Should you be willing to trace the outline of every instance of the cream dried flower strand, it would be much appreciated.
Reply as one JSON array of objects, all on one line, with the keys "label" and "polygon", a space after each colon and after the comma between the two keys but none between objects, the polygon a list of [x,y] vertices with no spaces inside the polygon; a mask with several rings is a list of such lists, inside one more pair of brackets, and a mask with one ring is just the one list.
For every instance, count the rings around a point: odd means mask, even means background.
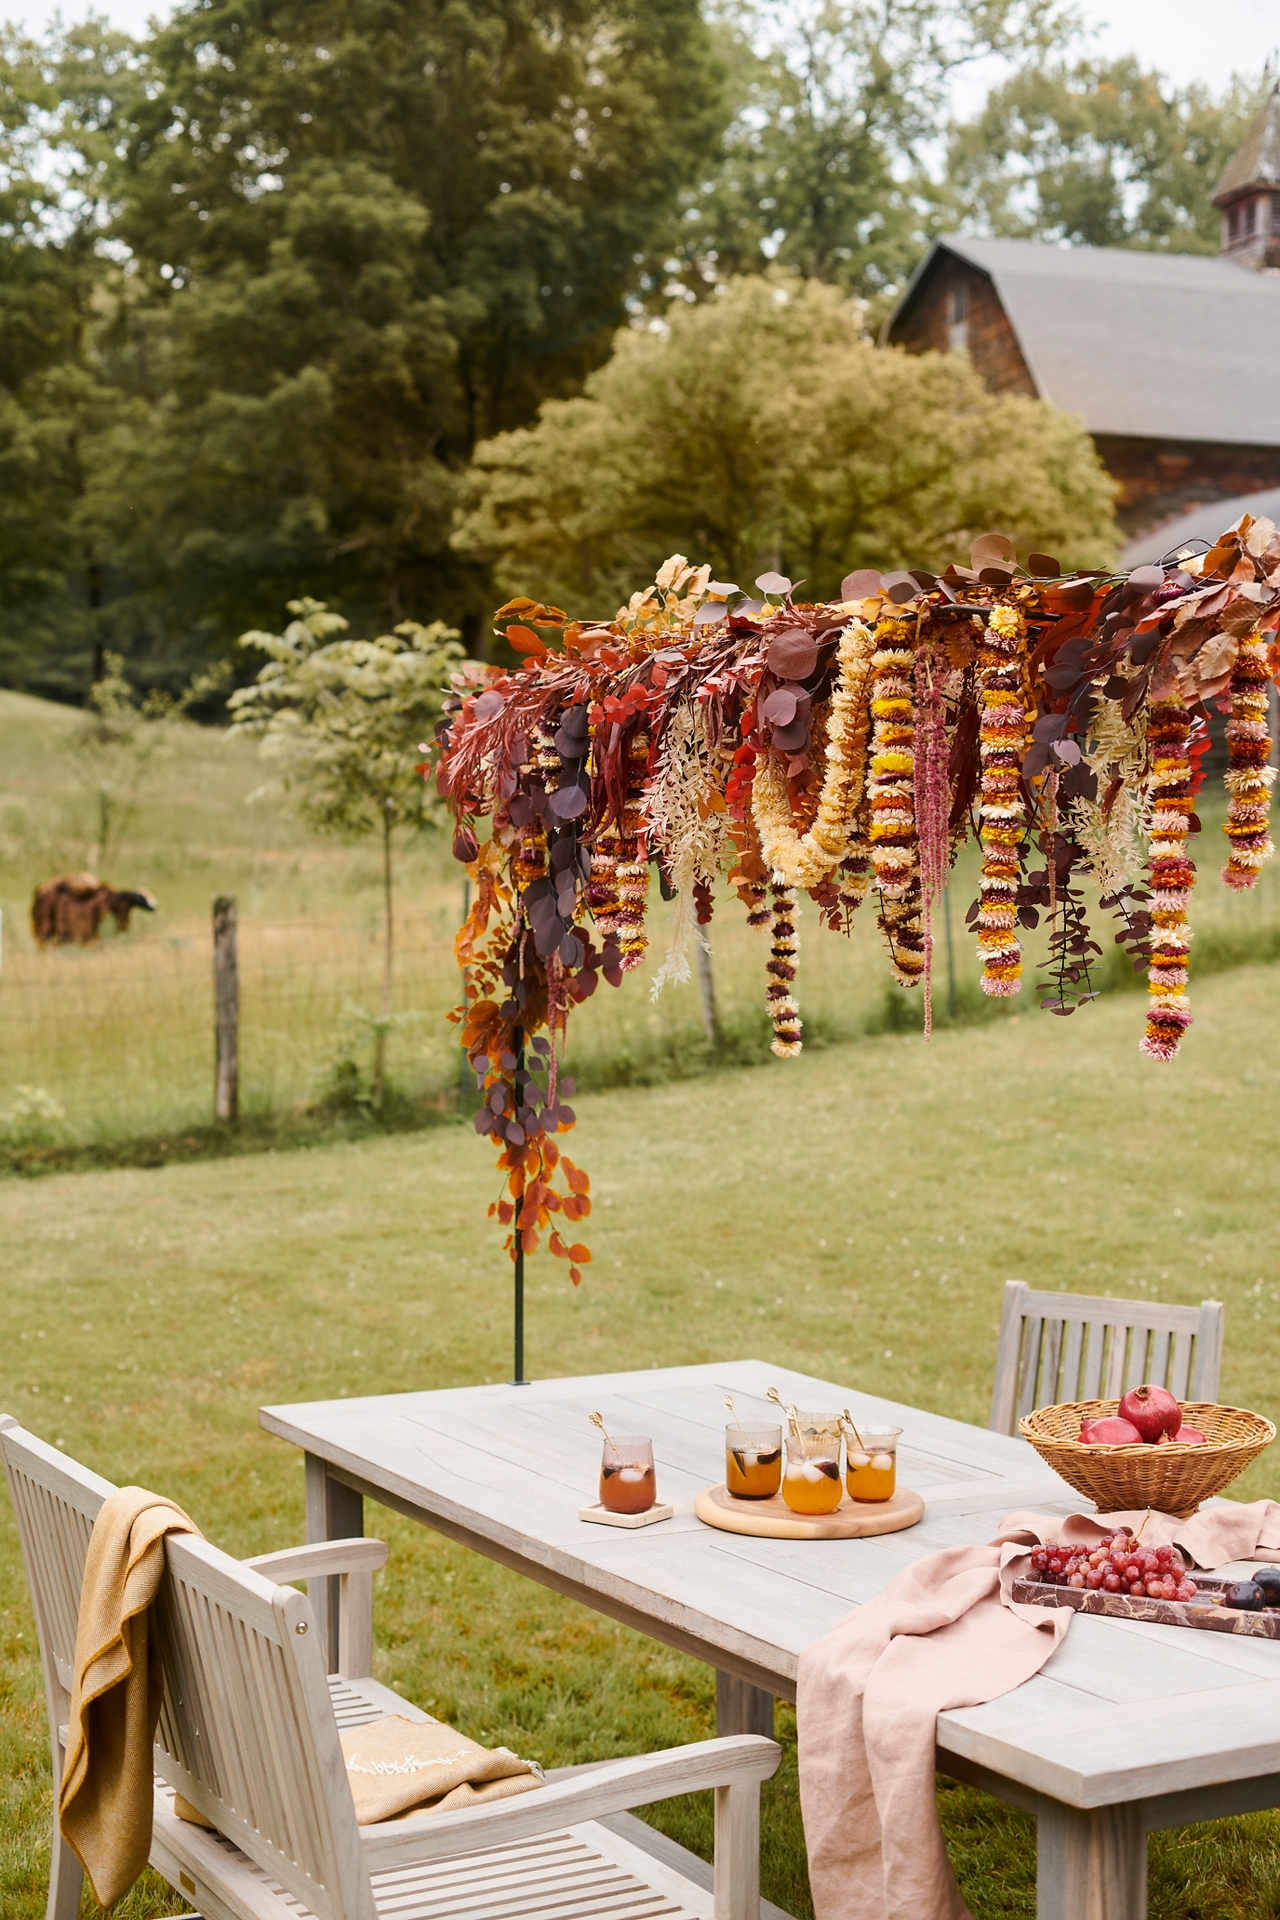
[{"label": "cream dried flower strand", "polygon": [[838,676],[827,719],[825,756],[828,763],[813,825],[801,835],[793,822],[782,758],[772,749],[758,760],[752,790],[752,806],[765,862],[779,886],[811,888],[829,876],[847,856],[864,789],[867,733],[866,694],[875,646],[874,631],[857,619],[843,630],[836,655]]},{"label": "cream dried flower strand", "polygon": [[644,802],[651,842],[667,847],[667,873],[676,895],[667,954],[654,979],[650,996],[655,1001],[667,981],[687,981],[692,976],[688,954],[691,933],[709,951],[708,942],[696,925],[695,883],[714,884],[728,840],[729,820],[713,776],[713,758],[706,735],[706,707],[690,699],[679,705],[667,728],[656,773]]},{"label": "cream dried flower strand", "polygon": [[[1075,800],[1074,813],[1079,840],[1087,852],[1089,870],[1103,895],[1122,893],[1133,883],[1144,862],[1141,840],[1147,767],[1147,707],[1143,707],[1130,725],[1124,721],[1120,702],[1100,696],[1089,724],[1089,736],[1083,759],[1098,781],[1098,798]],[[1111,793],[1110,810],[1103,810],[1115,774],[1122,783]]]}]

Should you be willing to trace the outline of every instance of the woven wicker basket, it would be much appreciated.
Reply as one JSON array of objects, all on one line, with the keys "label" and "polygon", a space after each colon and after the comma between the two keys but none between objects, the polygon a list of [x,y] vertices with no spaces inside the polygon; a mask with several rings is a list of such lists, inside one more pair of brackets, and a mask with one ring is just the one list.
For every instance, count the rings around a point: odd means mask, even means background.
[{"label": "woven wicker basket", "polygon": [[1204,1433],[1205,1445],[1178,1445],[1087,1446],[1078,1439],[1082,1423],[1116,1415],[1119,1402],[1096,1400],[1047,1406],[1020,1419],[1019,1432],[1066,1482],[1093,1501],[1101,1513],[1150,1508],[1183,1517],[1230,1484],[1277,1435],[1272,1422],[1252,1411],[1205,1403],[1184,1403],[1184,1422]]}]

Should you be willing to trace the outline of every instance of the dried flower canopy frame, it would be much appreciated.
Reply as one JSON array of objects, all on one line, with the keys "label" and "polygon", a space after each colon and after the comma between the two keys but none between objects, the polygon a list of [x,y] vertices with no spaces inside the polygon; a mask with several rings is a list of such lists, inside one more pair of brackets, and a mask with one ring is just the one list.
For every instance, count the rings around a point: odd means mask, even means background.
[{"label": "dried flower canopy frame", "polygon": [[1065,1015],[1093,996],[1083,880],[1094,882],[1150,992],[1142,1051],[1169,1062],[1191,1020],[1187,994],[1195,812],[1212,704],[1229,714],[1225,885],[1248,889],[1271,854],[1268,685],[1280,666],[1280,538],[1271,522],[1246,516],[1208,551],[1119,574],[1064,574],[1056,561],[1034,553],[1022,569],[1007,537],[982,535],[967,567],[849,576],[837,604],[808,604],[782,575],[761,575],[754,599],[674,556],[610,623],[583,623],[526,598],[507,603],[495,621],[523,662],[514,670],[471,663],[456,677],[432,766],[457,819],[454,848],[477,888],[456,944],[467,996],[455,1015],[482,1099],[475,1126],[499,1147],[507,1195],[493,1206],[514,1259],[535,1249],[544,1230],[576,1282],[589,1250],[558,1231],[590,1213],[589,1181],[555,1143],[573,1125],[572,1086],[556,1060],[572,1007],[643,962],[651,872],[674,905],[670,943],[653,984],[689,977],[689,943],[710,920],[723,874],[768,942],[764,978],[775,1055],[801,1052],[796,894],[808,893],[825,927],[844,934],[868,894],[898,984],[923,987],[928,1031],[933,912],[958,849],[972,833],[982,852],[978,897],[970,908],[985,994],[1016,995],[1024,973],[1020,932],[1049,916],[1046,1010]]}]

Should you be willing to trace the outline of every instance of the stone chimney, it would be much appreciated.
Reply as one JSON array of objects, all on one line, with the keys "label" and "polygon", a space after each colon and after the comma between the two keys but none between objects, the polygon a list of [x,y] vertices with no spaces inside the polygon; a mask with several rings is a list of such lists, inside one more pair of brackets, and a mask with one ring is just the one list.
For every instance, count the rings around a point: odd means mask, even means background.
[{"label": "stone chimney", "polygon": [[1211,201],[1222,211],[1221,256],[1254,270],[1280,270],[1280,81],[1276,82],[1268,99],[1241,146],[1228,165]]}]

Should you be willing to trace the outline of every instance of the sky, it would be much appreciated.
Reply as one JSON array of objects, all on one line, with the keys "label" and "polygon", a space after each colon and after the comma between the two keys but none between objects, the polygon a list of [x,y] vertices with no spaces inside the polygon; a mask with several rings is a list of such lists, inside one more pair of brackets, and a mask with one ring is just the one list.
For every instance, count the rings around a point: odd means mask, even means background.
[{"label": "sky", "polygon": [[[1215,0],[1211,8],[1202,0],[1076,0],[1080,11],[1095,32],[1097,51],[1110,56],[1133,52],[1181,86],[1199,78],[1219,91],[1235,72],[1256,75],[1280,43],[1280,9],[1274,0]],[[126,31],[141,32],[152,14],[165,15],[169,9],[153,0],[98,0],[92,9]],[[44,26],[60,8],[51,0],[0,0],[0,14],[35,31]],[[956,104],[963,113],[976,110],[993,75],[975,71],[959,85]],[[80,19],[91,9],[80,0],[63,0],[60,10],[67,21]]]}]

